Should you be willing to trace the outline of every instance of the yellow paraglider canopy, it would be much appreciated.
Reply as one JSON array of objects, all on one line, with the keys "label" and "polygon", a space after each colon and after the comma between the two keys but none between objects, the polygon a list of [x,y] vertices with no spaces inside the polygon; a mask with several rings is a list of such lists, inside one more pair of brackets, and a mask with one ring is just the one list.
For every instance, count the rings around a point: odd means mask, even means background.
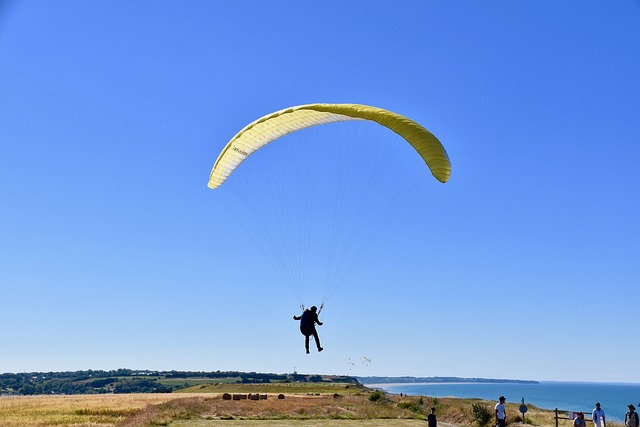
[{"label": "yellow paraglider canopy", "polygon": [[308,127],[335,122],[358,120],[367,120],[375,122],[392,130],[406,140],[416,150],[426,163],[435,178],[444,184],[450,178],[451,166],[447,153],[438,139],[430,132],[419,124],[399,114],[376,107],[356,104],[309,104],[284,109],[265,116],[248,125],[232,138],[222,151],[213,167],[207,187],[214,189],[222,185],[230,175],[249,155],[269,143],[285,135]]}]

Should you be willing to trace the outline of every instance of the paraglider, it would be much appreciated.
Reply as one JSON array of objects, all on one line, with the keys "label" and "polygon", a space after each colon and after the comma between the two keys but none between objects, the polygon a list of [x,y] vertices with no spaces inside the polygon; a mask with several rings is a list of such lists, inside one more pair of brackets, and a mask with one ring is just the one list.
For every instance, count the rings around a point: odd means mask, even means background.
[{"label": "paraglider", "polygon": [[[358,163],[358,167],[332,176],[323,166],[313,181],[325,184],[332,180],[341,180],[334,193],[324,187],[319,191],[309,191],[305,186],[309,168],[307,164],[301,166],[302,170],[283,179],[279,169],[273,187],[261,188],[268,179],[247,179],[245,193],[239,192],[240,214],[252,214],[259,231],[250,236],[259,245],[260,238],[266,241],[260,249],[278,270],[305,312],[293,318],[301,321],[300,327],[305,339],[307,354],[310,335],[314,336],[318,351],[322,351],[314,324],[322,325],[317,318],[319,311],[304,310],[304,283],[309,280],[308,263],[311,258],[317,264],[326,264],[325,292],[320,309],[338,285],[343,283],[369,253],[375,241],[381,239],[381,225],[367,233],[361,230],[370,223],[371,212],[383,211],[376,220],[387,227],[395,210],[402,209],[396,194],[420,191],[421,187],[410,182],[407,186],[395,185],[387,176],[406,172],[392,166],[390,156],[383,154],[378,156],[379,164],[368,168],[378,175],[375,180],[352,183],[352,172],[367,169]],[[402,115],[376,107],[357,104],[309,104],[287,108],[264,116],[243,127],[226,145],[218,156],[210,174],[208,188],[217,189],[233,176],[237,176],[241,164],[271,143],[289,134],[301,134],[314,126],[343,122],[370,124],[385,131],[382,144],[393,154],[407,150],[418,154],[423,161],[417,169],[422,177],[425,163],[436,181],[444,183],[450,179],[451,165],[446,150],[434,135],[418,123]],[[321,146],[323,153],[331,157],[331,165],[341,163],[344,156],[351,155],[358,160],[366,159],[373,152],[368,140],[363,148],[355,148],[350,134],[342,146],[338,140]],[[312,203],[308,201],[315,197],[333,193],[335,201]],[[326,243],[316,244],[309,238],[311,231],[326,239]],[[380,182],[397,193],[385,200]],[[310,252],[323,249],[327,251],[326,262]],[[302,152],[301,145],[292,147],[286,154]],[[233,192],[242,180],[242,175],[231,185]],[[382,199],[377,206],[371,199],[381,195]],[[405,142],[399,146],[389,142],[397,139]],[[307,322],[306,313],[313,313],[312,322]],[[294,187],[293,191],[283,190],[285,184]],[[296,163],[298,158],[291,154],[290,163]],[[319,162],[314,156],[310,162],[312,166]],[[350,225],[344,219],[348,217],[355,218]],[[240,221],[246,231],[249,221]],[[371,360],[363,358],[363,363],[368,364]],[[354,207],[344,207],[351,201]],[[269,208],[275,209],[273,213],[268,213]],[[323,224],[314,223],[318,218]]]},{"label": "paraglider", "polygon": [[313,306],[309,309],[305,309],[301,316],[293,316],[294,320],[300,320],[300,331],[305,337],[305,345],[306,353],[310,354],[309,347],[310,336],[313,336],[317,347],[318,352],[324,351],[320,344],[319,338],[314,324],[323,325],[324,324],[318,320],[318,311],[316,306]]},{"label": "paraglider", "polygon": [[287,134],[309,127],[335,122],[357,120],[366,120],[373,121],[390,129],[405,139],[421,156],[437,180],[443,183],[448,181],[451,171],[450,161],[444,148],[437,138],[421,125],[399,114],[375,107],[356,104],[309,104],[281,110],[263,117],[246,126],[232,138],[222,151],[215,163],[207,186],[214,189],[222,185],[232,172],[252,153],[271,142]]}]

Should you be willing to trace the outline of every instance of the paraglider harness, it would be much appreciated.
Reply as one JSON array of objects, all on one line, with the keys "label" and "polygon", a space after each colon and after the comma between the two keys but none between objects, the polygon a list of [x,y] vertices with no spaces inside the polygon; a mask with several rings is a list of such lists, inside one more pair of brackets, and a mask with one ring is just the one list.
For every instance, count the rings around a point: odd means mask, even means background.
[{"label": "paraglider harness", "polygon": [[[305,336],[310,336],[314,334],[315,330],[315,324],[317,320],[319,323],[318,316],[324,307],[322,303],[320,307],[317,312],[313,312],[313,311],[304,307],[304,304],[301,304],[302,314],[299,319],[300,321],[300,332]],[[314,319],[309,319],[308,317],[313,315],[310,313],[313,313]]]},{"label": "paraglider harness", "polygon": [[[324,303],[322,303],[316,314],[319,315],[322,310],[324,306]],[[301,304],[300,306],[303,313],[306,309],[304,305],[305,304]]]}]

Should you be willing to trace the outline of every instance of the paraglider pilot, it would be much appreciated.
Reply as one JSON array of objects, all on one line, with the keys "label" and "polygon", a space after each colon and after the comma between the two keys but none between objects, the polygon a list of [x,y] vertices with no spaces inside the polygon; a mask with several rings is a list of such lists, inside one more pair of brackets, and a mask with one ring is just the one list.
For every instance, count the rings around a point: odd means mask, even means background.
[{"label": "paraglider pilot", "polygon": [[319,353],[324,349],[320,345],[319,338],[315,326],[316,322],[319,325],[323,325],[323,323],[319,321],[316,306],[312,306],[311,309],[305,309],[301,316],[293,316],[293,320],[300,320],[300,329],[301,333],[305,336],[305,343],[306,353],[309,353],[309,339],[312,334],[314,338]]}]

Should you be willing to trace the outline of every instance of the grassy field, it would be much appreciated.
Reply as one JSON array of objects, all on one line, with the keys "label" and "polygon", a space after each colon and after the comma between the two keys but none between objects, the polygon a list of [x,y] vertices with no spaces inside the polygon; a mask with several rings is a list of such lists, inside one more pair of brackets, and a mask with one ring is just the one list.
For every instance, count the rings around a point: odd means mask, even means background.
[{"label": "grassy field", "polygon": [[344,383],[279,383],[257,384],[235,384],[213,383],[208,383],[194,386],[176,391],[176,393],[253,393],[280,393],[305,394],[309,393],[332,394],[336,393],[350,395],[368,393],[370,390],[364,387],[352,384]]},{"label": "grassy field", "polygon": [[139,413],[150,406],[157,405],[176,398],[172,394],[138,394],[132,395],[118,394],[100,395],[10,396],[0,397],[0,427],[7,427],[73,426],[82,427],[94,426],[99,427],[107,427],[116,426]]},{"label": "grassy field", "polygon": [[210,378],[195,378],[192,377],[188,378],[163,378],[158,380],[159,383],[166,386],[181,386],[185,384],[189,384],[189,386],[208,384],[220,383],[225,384],[233,384],[237,383],[240,379],[239,377],[223,378],[213,380]]},{"label": "grassy field", "polygon": [[[375,401],[370,400],[371,390],[345,385],[317,384],[239,385],[206,384],[192,387],[191,391],[206,390],[205,392],[154,394],[122,394],[57,396],[0,396],[0,427],[40,427],[49,426],[72,427],[217,427],[223,425],[229,427],[326,427],[330,426],[351,427],[408,427],[426,425],[425,419],[430,407],[435,405],[440,427],[481,427],[474,420],[471,409],[472,404],[482,404],[491,412],[495,403],[471,399],[435,398],[411,396],[386,395]],[[529,406],[526,419],[527,426],[555,427],[553,412]],[[223,393],[267,393],[267,400],[222,400]],[[511,426],[522,426],[516,404],[506,405]],[[560,420],[560,427],[571,427],[569,420]],[[277,399],[279,393],[285,394],[285,399]],[[609,422],[608,427],[621,427]]]}]

